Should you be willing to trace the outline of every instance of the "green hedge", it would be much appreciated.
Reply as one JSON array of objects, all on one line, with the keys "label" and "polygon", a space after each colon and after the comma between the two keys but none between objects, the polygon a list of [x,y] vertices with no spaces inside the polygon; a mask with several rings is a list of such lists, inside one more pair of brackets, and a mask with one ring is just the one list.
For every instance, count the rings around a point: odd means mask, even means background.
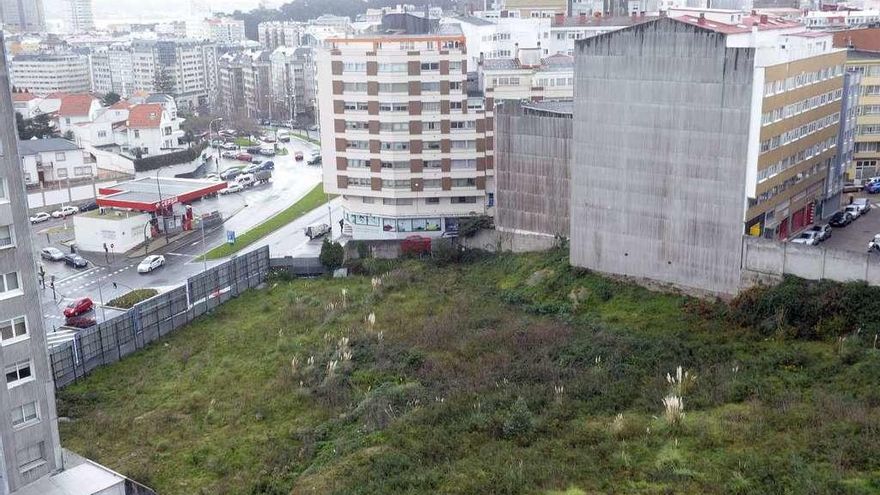
[{"label": "green hedge", "polygon": [[136,289],[134,290],[116,298],[115,298],[108,302],[108,306],[117,308],[128,309],[138,303],[146,300],[158,294],[157,289]]},{"label": "green hedge", "polygon": [[198,158],[207,146],[207,142],[204,141],[194,146],[183,150],[160,155],[150,156],[143,158],[134,160],[134,166],[136,171],[145,171],[154,170],[162,167],[190,162]]}]

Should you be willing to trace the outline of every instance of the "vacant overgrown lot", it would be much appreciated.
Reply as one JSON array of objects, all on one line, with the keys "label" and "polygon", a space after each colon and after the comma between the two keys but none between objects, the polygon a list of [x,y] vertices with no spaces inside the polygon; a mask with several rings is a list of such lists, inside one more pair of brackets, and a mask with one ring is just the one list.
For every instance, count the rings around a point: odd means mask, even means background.
[{"label": "vacant overgrown lot", "polygon": [[[372,274],[341,280],[272,281],[122,362],[104,368],[58,394],[64,445],[154,487],[161,494],[374,494],[791,493],[880,493],[880,356],[874,324],[880,291],[857,285],[812,284],[790,279],[777,288],[751,291],[730,305],[653,292],[569,268],[563,252],[488,257],[446,267],[411,261],[383,273],[369,262]],[[664,397],[682,397],[684,416],[664,407]],[[856,302],[827,299],[828,291]]]}]

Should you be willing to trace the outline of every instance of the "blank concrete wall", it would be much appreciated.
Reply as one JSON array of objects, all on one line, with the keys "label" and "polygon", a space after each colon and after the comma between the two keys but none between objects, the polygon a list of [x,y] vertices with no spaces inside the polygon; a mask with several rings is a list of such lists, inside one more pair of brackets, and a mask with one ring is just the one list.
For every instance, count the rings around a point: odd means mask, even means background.
[{"label": "blank concrete wall", "polygon": [[552,235],[569,235],[569,163],[571,152],[572,122],[571,116],[525,113],[517,102],[505,102],[496,111],[496,201],[496,225],[500,230],[533,232]]},{"label": "blank concrete wall", "polygon": [[577,266],[662,281],[715,293],[732,294],[739,288],[750,105],[752,96],[754,55],[753,49],[727,49],[723,35],[667,18],[660,19],[577,42],[575,53],[575,96],[571,174],[571,262]]}]

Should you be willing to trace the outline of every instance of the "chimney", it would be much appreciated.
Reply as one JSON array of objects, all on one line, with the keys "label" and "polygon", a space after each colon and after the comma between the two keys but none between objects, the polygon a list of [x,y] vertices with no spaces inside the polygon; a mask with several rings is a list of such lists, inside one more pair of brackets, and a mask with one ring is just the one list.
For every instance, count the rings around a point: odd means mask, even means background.
[{"label": "chimney", "polygon": [[764,14],[763,13],[760,17],[760,23],[763,24],[767,24],[768,20],[768,15]]},{"label": "chimney", "polygon": [[705,14],[701,12],[699,16],[698,23],[700,25],[705,25],[706,23]]},{"label": "chimney", "polygon": [[579,14],[579,24],[581,25],[585,25],[587,22],[587,14],[584,12],[583,12]]},{"label": "chimney", "polygon": [[554,19],[554,24],[558,25],[562,25],[564,23],[565,19],[565,14],[560,13],[556,13]]}]

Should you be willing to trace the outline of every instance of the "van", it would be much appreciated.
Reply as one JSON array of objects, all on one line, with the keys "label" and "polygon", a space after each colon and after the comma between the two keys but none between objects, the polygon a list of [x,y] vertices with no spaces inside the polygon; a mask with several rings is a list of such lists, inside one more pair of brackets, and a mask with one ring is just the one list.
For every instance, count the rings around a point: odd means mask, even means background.
[{"label": "van", "polygon": [[254,176],[251,174],[243,174],[234,179],[237,183],[246,188],[252,186],[255,182]]}]

